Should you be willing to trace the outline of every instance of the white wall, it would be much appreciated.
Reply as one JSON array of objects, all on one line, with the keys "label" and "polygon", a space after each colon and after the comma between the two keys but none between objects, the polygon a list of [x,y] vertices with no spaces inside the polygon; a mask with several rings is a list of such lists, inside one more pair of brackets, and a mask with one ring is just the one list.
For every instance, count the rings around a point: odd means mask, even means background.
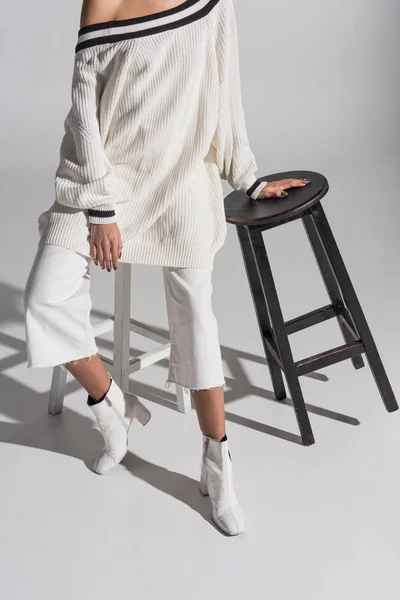
[{"label": "white wall", "polygon": [[[263,172],[301,166],[321,165],[321,159],[349,159],[360,154],[391,153],[398,147],[400,85],[398,74],[400,3],[396,0],[302,0],[235,0],[240,41],[243,100],[246,111],[249,135]],[[34,3],[8,3],[6,16],[1,25],[3,92],[0,97],[3,143],[0,150],[3,166],[46,169],[56,164],[64,116],[68,109],[74,47],[79,26],[80,1],[57,3],[39,0]]]}]

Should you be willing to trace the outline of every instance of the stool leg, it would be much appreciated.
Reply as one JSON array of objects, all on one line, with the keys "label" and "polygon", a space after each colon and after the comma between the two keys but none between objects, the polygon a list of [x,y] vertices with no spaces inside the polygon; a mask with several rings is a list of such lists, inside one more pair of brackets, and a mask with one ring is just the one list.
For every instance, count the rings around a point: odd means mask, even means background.
[{"label": "stool leg", "polygon": [[[324,281],[327,292],[333,306],[336,307],[344,307],[344,301],[324,248],[319,237],[315,224],[311,215],[307,214],[303,216],[303,223],[312,248],[322,277]],[[338,323],[345,342],[350,343],[354,343],[354,337],[340,319],[338,314]],[[360,355],[351,359],[355,369],[359,369],[365,366],[362,356]],[[356,329],[350,314],[346,314],[346,317],[352,327]]]},{"label": "stool leg", "polygon": [[392,412],[398,409],[398,405],[370,330],[367,322],[336,242],[322,207],[318,202],[310,211],[339,285],[342,291],[344,299],[357,329],[365,349],[368,362],[385,406],[388,411]]},{"label": "stool leg", "polygon": [[287,397],[280,367],[276,364],[275,360],[271,357],[265,338],[272,339],[271,326],[268,313],[268,309],[265,300],[252,249],[247,229],[243,226],[238,225],[236,228],[240,243],[242,254],[256,314],[260,331],[265,354],[273,386],[275,398],[281,401]]},{"label": "stool leg", "polygon": [[262,236],[262,231],[258,229],[249,229],[249,237],[260,281],[265,302],[268,307],[274,337],[276,341],[282,364],[283,369],[292,399],[302,441],[304,445],[310,445],[314,443],[314,437],[306,408],[295,365],[276,289],[269,261]]},{"label": "stool leg", "polygon": [[131,287],[131,265],[127,263],[120,263],[115,273],[115,295],[114,318],[114,345],[113,360],[114,364],[113,373],[116,382],[124,392],[129,390],[129,374],[126,372],[129,366],[130,354],[130,321]]},{"label": "stool leg", "polygon": [[52,415],[57,415],[61,413],[63,409],[63,405],[65,394],[67,375],[67,370],[57,366],[53,368],[51,385],[49,397],[49,401],[48,412]]},{"label": "stool leg", "polygon": [[192,410],[191,397],[189,390],[185,390],[181,385],[176,384],[175,387],[176,390],[177,406],[178,411],[185,414],[189,413]]}]

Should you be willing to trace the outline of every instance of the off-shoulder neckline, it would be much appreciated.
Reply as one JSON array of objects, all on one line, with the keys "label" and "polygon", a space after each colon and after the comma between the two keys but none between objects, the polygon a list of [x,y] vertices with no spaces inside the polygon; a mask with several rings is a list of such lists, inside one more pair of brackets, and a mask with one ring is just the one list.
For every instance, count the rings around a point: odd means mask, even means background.
[{"label": "off-shoulder neckline", "polygon": [[175,14],[192,6],[199,2],[201,0],[186,0],[186,1],[174,7],[146,15],[124,19],[99,22],[81,27],[78,32],[78,37],[89,32],[104,29],[111,27],[119,27],[154,20]]},{"label": "off-shoulder neckline", "polygon": [[78,40],[75,48],[75,52],[94,46],[113,43],[124,40],[152,35],[173,29],[176,29],[200,19],[206,15],[217,5],[220,0],[187,0],[187,1],[173,8],[143,16],[106,22],[100,22],[85,26],[79,29],[78,34]]}]

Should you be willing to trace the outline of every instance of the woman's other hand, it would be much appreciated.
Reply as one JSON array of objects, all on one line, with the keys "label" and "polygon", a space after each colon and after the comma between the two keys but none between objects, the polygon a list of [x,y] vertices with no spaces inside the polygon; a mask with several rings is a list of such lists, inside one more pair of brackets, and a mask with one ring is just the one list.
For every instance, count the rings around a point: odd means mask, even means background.
[{"label": "woman's other hand", "polygon": [[289,188],[296,187],[303,187],[309,183],[308,179],[302,178],[304,179],[285,179],[276,181],[272,181],[268,182],[257,196],[257,200],[264,198],[280,197],[284,197],[288,195],[288,194],[285,190]]},{"label": "woman's other hand", "polygon": [[118,266],[118,260],[121,256],[122,246],[120,231],[117,223],[98,225],[96,224],[91,224],[90,229],[90,235],[89,239],[90,243],[90,254],[92,259],[96,265],[100,265],[102,269],[106,268],[110,272],[112,267],[116,270]]}]

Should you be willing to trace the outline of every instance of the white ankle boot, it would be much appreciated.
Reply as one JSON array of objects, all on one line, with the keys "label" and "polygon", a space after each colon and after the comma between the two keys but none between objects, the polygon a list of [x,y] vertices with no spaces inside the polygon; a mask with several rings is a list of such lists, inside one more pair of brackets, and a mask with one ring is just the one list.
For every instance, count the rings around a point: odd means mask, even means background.
[{"label": "white ankle boot", "polygon": [[128,436],[130,425],[136,417],[143,426],[147,424],[151,417],[151,413],[139,400],[135,395],[127,392],[123,392],[113,379],[111,379],[111,385],[104,399],[100,402],[89,406],[95,416],[104,440],[104,446],[94,465],[95,472],[102,475],[121,462],[128,450]]},{"label": "white ankle boot", "polygon": [[214,522],[228,535],[238,535],[244,531],[244,519],[235,494],[233,486],[232,471],[232,463],[228,448],[228,444],[227,440],[220,442],[203,434],[203,455],[201,473],[200,490],[203,495],[209,495],[212,505],[212,517]]}]

